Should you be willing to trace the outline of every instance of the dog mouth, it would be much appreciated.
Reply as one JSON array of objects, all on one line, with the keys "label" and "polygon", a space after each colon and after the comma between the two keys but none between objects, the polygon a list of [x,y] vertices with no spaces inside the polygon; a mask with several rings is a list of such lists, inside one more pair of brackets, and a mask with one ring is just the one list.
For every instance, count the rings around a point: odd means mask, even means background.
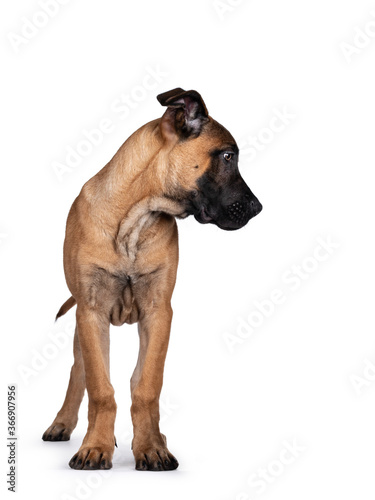
[{"label": "dog mouth", "polygon": [[197,221],[203,224],[206,224],[214,221],[213,217],[210,215],[207,209],[203,204],[200,208],[199,212],[194,215]]},{"label": "dog mouth", "polygon": [[228,231],[232,231],[237,230],[243,227],[254,217],[261,211],[261,204],[259,209],[253,213],[245,209],[241,210],[240,207],[236,207],[231,211],[223,216],[219,213],[216,213],[214,217],[212,214],[212,210],[208,209],[206,204],[203,204],[195,209],[194,216],[197,221],[202,224],[208,224],[210,223],[215,225],[221,229]]},{"label": "dog mouth", "polygon": [[209,203],[207,200],[202,200],[201,203],[197,203],[191,204],[188,210],[200,224],[213,224],[222,229],[228,231],[232,231],[237,230],[243,227],[262,210],[262,206],[258,200],[255,197],[251,200],[238,201],[229,205],[222,205]]}]

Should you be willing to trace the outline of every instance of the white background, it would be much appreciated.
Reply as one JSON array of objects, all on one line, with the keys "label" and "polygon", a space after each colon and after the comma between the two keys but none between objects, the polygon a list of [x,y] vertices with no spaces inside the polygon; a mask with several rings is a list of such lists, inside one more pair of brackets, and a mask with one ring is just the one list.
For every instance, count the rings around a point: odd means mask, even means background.
[{"label": "white background", "polygon": [[[36,0],[1,3],[2,45],[0,229],[2,366],[7,368],[2,381],[2,429],[6,424],[6,385],[18,383],[18,490],[20,498],[72,499],[114,497],[132,498],[245,500],[250,499],[374,498],[375,396],[375,349],[373,303],[374,273],[374,170],[375,3],[361,0],[283,0],[222,1],[223,13],[213,0],[167,1],[79,0],[68,2],[27,41],[17,46],[8,36],[21,35],[25,22],[42,10]],[[134,129],[164,113],[155,95],[178,86],[200,91],[212,116],[230,130],[244,151],[239,161],[242,174],[265,209],[241,231],[229,233],[191,219],[180,222],[180,267],[173,301],[174,317],[163,390],[162,429],[181,466],[175,472],[136,472],[129,443],[131,430],[129,380],[137,358],[138,339],[135,327],[112,328],[112,378],[118,406],[116,433],[118,442],[112,472],[71,471],[67,463],[79,447],[86,430],[87,399],[83,402],[77,427],[69,443],[43,443],[41,437],[63,402],[72,360],[71,338],[66,333],[74,319],[74,310],[54,325],[54,314],[69,295],[63,276],[62,249],[67,212],[84,182],[100,170]],[[104,118],[112,121],[112,131],[73,169],[59,180],[53,168],[54,162],[65,163],[67,147],[76,148],[86,130],[96,129]],[[280,289],[285,299],[245,338],[240,328],[255,309],[254,302],[269,299],[273,290]],[[294,118],[271,138],[268,128],[276,112],[285,110]],[[320,238],[336,246],[322,263],[312,260]],[[152,90],[139,90],[150,68],[164,73]],[[295,291],[286,277],[300,264],[308,268]],[[134,109],[118,111],[116,107],[122,94],[132,96]],[[259,135],[269,141],[255,154],[248,142]],[[5,491],[6,441],[3,437],[1,491]],[[254,479],[264,468],[270,479],[254,488]],[[285,462],[287,443],[297,443],[298,451]],[[225,339],[230,334],[239,341],[231,351]],[[352,56],[344,55],[344,42],[354,47]],[[51,348],[53,335],[59,333],[60,347]]]}]

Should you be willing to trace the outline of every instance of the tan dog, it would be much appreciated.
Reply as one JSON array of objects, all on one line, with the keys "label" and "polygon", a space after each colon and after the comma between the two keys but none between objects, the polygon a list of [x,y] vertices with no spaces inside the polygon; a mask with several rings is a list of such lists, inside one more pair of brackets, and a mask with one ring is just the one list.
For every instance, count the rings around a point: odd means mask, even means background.
[{"label": "tan dog", "polygon": [[178,467],[177,459],[167,449],[165,436],[159,431],[159,397],[162,387],[164,363],[167,351],[172,317],[171,298],[175,283],[178,260],[178,237],[175,217],[183,218],[191,214],[201,223],[213,223],[224,229],[233,230],[243,226],[263,208],[240,176],[238,169],[238,148],[230,133],[209,116],[203,100],[197,92],[175,89],[158,96],[159,103],[168,107],[163,117],[144,125],[127,140],[108,164],[83,186],[69,213],[64,248],[64,266],[67,284],[72,295],[59,311],[58,318],[77,303],[77,322],[74,340],[74,362],[65,401],[52,424],[42,436],[45,441],[67,441],[77,423],[79,407],[86,387],[89,397],[88,430],[81,447],[68,464],[75,469],[106,469],[111,467],[115,443],[114,430],[116,406],[109,370],[109,326],[138,322],[140,341],[138,362],[131,379],[132,417],[134,432],[132,447],[137,470],[172,470]]}]

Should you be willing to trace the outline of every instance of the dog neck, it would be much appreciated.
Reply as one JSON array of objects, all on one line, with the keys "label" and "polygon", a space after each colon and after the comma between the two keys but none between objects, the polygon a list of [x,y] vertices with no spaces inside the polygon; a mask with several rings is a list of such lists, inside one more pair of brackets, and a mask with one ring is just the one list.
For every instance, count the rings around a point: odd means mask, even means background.
[{"label": "dog neck", "polygon": [[188,215],[185,210],[183,201],[179,201],[174,197],[170,186],[173,182],[169,171],[168,156],[173,144],[166,145],[160,133],[159,119],[145,125],[135,132],[120,148],[109,164],[105,167],[85,185],[84,190],[85,199],[90,205],[90,213],[95,219],[96,225],[112,238],[114,238],[118,248],[134,261],[137,250],[137,243],[142,232],[156,222],[162,212],[175,217],[183,218]]},{"label": "dog neck", "polygon": [[149,228],[158,218],[162,213],[181,218],[185,218],[188,214],[180,202],[164,197],[156,197],[151,196],[143,199],[134,205],[122,220],[116,238],[116,244],[118,248],[125,252],[128,258],[134,262],[138,248],[138,243],[141,232]]},{"label": "dog neck", "polygon": [[[129,138],[113,159],[115,166],[114,171],[117,178],[122,180],[120,191],[123,195],[121,199],[126,199],[126,193],[130,189],[136,200],[130,207],[124,207],[125,216],[123,216],[119,225],[116,240],[117,247],[126,253],[127,257],[134,261],[137,253],[138,243],[141,233],[153,225],[158,219],[162,213],[183,219],[188,215],[185,210],[184,203],[166,196],[167,188],[166,183],[168,167],[168,149],[160,136],[159,119],[144,126]],[[149,186],[153,186],[152,191]]]}]

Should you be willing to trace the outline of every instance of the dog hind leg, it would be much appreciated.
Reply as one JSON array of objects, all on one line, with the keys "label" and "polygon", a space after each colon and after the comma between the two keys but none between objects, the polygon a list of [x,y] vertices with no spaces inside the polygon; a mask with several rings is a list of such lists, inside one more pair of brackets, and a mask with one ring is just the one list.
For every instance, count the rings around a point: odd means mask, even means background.
[{"label": "dog hind leg", "polygon": [[51,425],[44,433],[42,437],[44,441],[68,441],[72,432],[77,425],[79,408],[83,398],[85,389],[85,375],[83,361],[78,337],[77,326],[74,337],[74,363],[71,370],[69,383],[65,399],[63,404],[55,419]]}]

